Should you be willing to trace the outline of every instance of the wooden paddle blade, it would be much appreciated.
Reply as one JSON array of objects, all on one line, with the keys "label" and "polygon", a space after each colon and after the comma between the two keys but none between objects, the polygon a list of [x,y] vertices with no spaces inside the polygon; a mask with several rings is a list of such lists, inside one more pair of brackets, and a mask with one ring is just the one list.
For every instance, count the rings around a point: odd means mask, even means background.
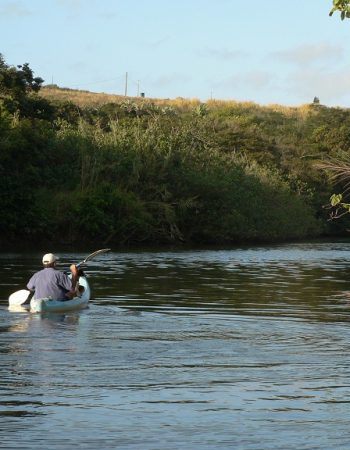
[{"label": "wooden paddle blade", "polygon": [[31,291],[23,289],[18,291],[17,291],[10,295],[9,298],[9,305],[12,306],[18,306],[24,304],[29,297],[29,296],[31,293]]}]

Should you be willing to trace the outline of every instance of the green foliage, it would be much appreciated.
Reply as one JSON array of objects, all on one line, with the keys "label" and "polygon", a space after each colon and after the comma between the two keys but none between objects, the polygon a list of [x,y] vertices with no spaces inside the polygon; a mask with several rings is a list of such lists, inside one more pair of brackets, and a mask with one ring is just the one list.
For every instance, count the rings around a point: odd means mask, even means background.
[{"label": "green foliage", "polygon": [[278,175],[267,169],[262,169],[258,166],[247,166],[230,162],[226,157],[220,164],[209,168],[200,174],[192,166],[187,176],[187,188],[195,197],[194,207],[183,216],[184,228],[191,233],[190,239],[197,242],[209,242],[274,241],[282,239],[294,239],[319,233],[319,225],[315,219],[311,208],[306,206],[297,196],[293,195],[288,186]]},{"label": "green foliage", "polygon": [[34,195],[36,188],[41,183],[39,168],[41,164],[42,150],[45,145],[45,139],[44,135],[34,128],[26,121],[19,122],[13,127],[9,120],[9,116],[5,114],[0,117],[0,130],[1,135],[0,144],[0,190],[1,194],[0,213],[0,230],[3,235],[11,236],[21,232],[30,234],[31,230],[36,227],[37,221],[37,212],[34,205]]},{"label": "green foliage", "polygon": [[341,217],[350,213],[350,204],[348,203],[343,202],[343,195],[341,194],[333,194],[330,198],[330,207],[331,211],[330,214],[330,219],[337,219]]},{"label": "green foliage", "polygon": [[334,12],[338,11],[340,12],[341,20],[343,20],[346,18],[350,18],[350,1],[348,0],[333,0],[333,6],[329,14],[331,16],[332,16]]},{"label": "green foliage", "polygon": [[152,224],[152,219],[142,203],[135,194],[116,188],[112,190],[110,185],[106,184],[83,192],[77,191],[57,194],[55,198],[55,208],[51,212],[55,220],[54,226],[57,233],[62,234],[63,242],[102,242],[106,244],[112,241],[119,244],[125,244],[130,241],[137,242],[142,241],[147,238]]},{"label": "green foliage", "polygon": [[34,77],[34,74],[28,63],[23,64],[16,67],[7,65],[1,53],[0,54],[0,101],[3,107],[9,112],[13,114],[17,113],[23,117],[37,118],[47,120],[53,120],[54,108],[48,101],[43,98],[36,95],[39,91],[44,80],[39,77]]},{"label": "green foliage", "polygon": [[33,72],[30,68],[28,63],[15,67],[7,65],[1,53],[0,55],[0,91],[2,95],[10,95],[11,97],[18,98],[22,97],[31,92],[38,92],[43,81],[40,77],[34,77]]},{"label": "green foliage", "polygon": [[333,194],[330,199],[330,203],[332,207],[336,206],[340,204],[341,204],[342,198],[342,194]]}]

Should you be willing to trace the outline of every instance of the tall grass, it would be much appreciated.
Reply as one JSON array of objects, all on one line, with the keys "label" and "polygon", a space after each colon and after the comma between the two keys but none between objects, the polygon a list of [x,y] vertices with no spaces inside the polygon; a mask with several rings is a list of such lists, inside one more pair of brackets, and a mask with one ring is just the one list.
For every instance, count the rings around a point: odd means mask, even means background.
[{"label": "tall grass", "polygon": [[[250,163],[239,154],[223,154],[212,138],[204,122],[194,117],[191,121],[173,117],[160,120],[156,117],[148,117],[131,121],[114,121],[109,124],[109,132],[81,121],[79,128],[71,127],[62,128],[58,134],[61,144],[65,147],[69,145],[78,155],[80,171],[80,180],[74,191],[66,195],[58,194],[56,198],[59,214],[56,218],[58,228],[63,229],[69,224],[70,239],[101,239],[105,242],[135,242],[139,241],[162,242],[182,241],[195,242],[231,242],[291,239],[319,233],[320,229],[311,209],[295,194],[277,172]],[[60,218],[68,197],[70,206],[63,222]]]}]

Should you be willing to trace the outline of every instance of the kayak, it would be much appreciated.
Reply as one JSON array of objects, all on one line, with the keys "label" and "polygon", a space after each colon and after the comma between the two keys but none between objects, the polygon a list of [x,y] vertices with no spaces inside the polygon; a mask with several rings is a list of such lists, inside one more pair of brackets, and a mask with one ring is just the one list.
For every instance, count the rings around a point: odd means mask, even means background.
[{"label": "kayak", "polygon": [[80,295],[75,297],[70,300],[63,301],[51,298],[31,299],[30,304],[30,312],[35,313],[51,312],[58,313],[62,313],[71,311],[75,311],[86,308],[91,296],[91,292],[89,284],[85,276],[80,276],[79,281],[79,287]]},{"label": "kayak", "polygon": [[[9,297],[9,303],[8,310],[16,312],[24,312],[30,310],[30,312],[57,312],[62,313],[70,311],[74,311],[86,308],[91,296],[91,292],[89,284],[85,275],[80,275],[78,288],[79,294],[71,300],[62,301],[57,299],[48,298],[32,299],[29,303],[29,299],[31,294],[30,290],[24,289],[19,290],[13,293]],[[101,254],[110,251],[110,248],[104,248],[96,251],[87,256],[85,259],[76,265],[77,268],[82,266],[92,259]]]}]

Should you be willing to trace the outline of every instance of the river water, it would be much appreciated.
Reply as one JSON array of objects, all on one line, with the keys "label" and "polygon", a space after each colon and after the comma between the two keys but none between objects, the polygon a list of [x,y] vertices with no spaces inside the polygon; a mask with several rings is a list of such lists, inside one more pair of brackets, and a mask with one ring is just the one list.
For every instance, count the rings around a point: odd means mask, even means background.
[{"label": "river water", "polygon": [[[350,242],[323,242],[224,250],[111,252],[91,261],[86,271],[93,289],[93,298],[89,308],[78,313],[45,316],[7,310],[7,298],[10,293],[23,287],[32,273],[40,268],[41,253],[0,253],[0,449],[138,449],[142,450],[201,449],[350,449],[350,293]],[[63,268],[82,259],[94,248],[84,253],[60,253]]]}]

